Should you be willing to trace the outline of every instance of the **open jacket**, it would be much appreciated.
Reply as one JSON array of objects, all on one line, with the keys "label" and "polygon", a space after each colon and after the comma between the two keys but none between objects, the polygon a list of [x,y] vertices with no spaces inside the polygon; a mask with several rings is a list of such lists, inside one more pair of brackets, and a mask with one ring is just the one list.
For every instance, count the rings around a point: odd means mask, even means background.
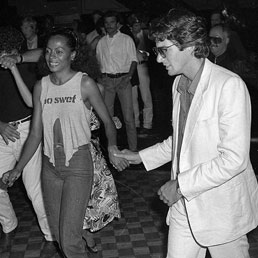
[{"label": "open jacket", "polygon": [[[201,77],[191,104],[186,123],[180,155],[179,169],[177,165],[176,151],[177,147],[180,103],[180,95],[177,88],[180,76],[176,78],[173,84],[173,114],[172,121],[174,134],[162,142],[139,152],[143,162],[147,170],[152,170],[172,160],[172,166],[171,179],[175,179],[179,170],[178,179],[181,191],[184,197],[184,201],[191,229],[196,240],[200,245],[207,246],[216,245],[234,240],[255,228],[258,222],[258,192],[257,181],[249,158],[251,122],[251,108],[249,94],[245,84],[239,76],[213,63],[206,59]],[[169,208],[176,208],[180,201]]]}]

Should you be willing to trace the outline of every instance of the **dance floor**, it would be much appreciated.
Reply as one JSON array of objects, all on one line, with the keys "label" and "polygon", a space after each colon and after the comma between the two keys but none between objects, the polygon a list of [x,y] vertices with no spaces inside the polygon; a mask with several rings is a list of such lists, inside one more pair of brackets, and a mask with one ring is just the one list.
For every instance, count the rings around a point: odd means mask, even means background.
[{"label": "dance floor", "polygon": [[[147,173],[144,169],[139,168],[135,169],[132,168],[114,175],[119,196],[122,219],[114,221],[99,232],[95,233],[94,237],[99,250],[98,254],[89,257],[118,258],[166,258],[166,245],[167,227],[165,224],[165,219],[167,208],[158,198],[156,193],[158,189],[169,177],[169,170],[165,169],[155,170]],[[12,243],[11,253],[1,253],[0,258],[35,258],[40,257],[40,252],[43,246],[44,240],[38,226],[36,218],[30,203],[25,194],[22,183],[18,181],[14,187],[10,189],[10,195],[19,221],[19,225]],[[251,258],[258,258],[258,229],[254,229],[248,236],[250,247]]]},{"label": "dance floor", "polygon": [[[119,196],[121,213],[121,219],[114,221],[99,232],[95,232],[94,236],[99,252],[88,257],[105,258],[165,258],[167,245],[167,232],[168,228],[165,224],[165,219],[168,207],[159,200],[156,193],[160,186],[170,178],[170,166],[166,165],[156,170],[147,173],[142,166],[135,167],[131,167],[122,172],[114,172],[114,176]],[[38,225],[36,217],[29,200],[28,200],[21,181],[17,181],[14,186],[9,190],[12,202],[19,221],[19,224],[12,243],[11,253],[0,253],[0,258],[38,258],[42,249],[44,241]],[[153,144],[166,138],[170,133],[170,117],[168,113],[170,106],[164,99],[168,99],[170,95],[163,91],[156,91],[154,95],[154,113],[155,121],[154,134],[147,137],[139,137],[139,149]],[[258,123],[254,123],[253,136],[251,147],[251,159],[257,175],[258,167],[258,161],[257,157],[258,145]],[[248,238],[250,245],[250,252],[251,258],[258,258],[258,227],[248,234]],[[119,148],[123,148],[123,141],[126,137],[123,130],[118,135]],[[207,252],[206,258],[210,257]],[[256,118],[257,111],[253,118]]]}]

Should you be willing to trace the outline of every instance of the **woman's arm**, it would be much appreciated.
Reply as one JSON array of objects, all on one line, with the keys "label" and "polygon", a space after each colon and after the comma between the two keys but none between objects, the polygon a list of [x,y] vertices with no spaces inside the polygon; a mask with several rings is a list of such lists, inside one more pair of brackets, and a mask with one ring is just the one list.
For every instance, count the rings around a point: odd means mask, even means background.
[{"label": "woman's arm", "polygon": [[4,58],[0,58],[0,63],[2,67],[6,69],[10,69],[10,70],[14,77],[16,84],[21,95],[23,99],[27,106],[31,107],[33,106],[32,95],[32,94],[24,82],[23,78],[22,78],[18,69],[15,63],[14,62],[10,62],[10,58],[8,57],[2,57]]},{"label": "woman's arm", "polygon": [[82,80],[81,89],[83,98],[88,109],[91,105],[92,106],[102,121],[103,122],[108,143],[108,150],[110,162],[115,166],[116,166],[118,170],[122,170],[128,166],[129,162],[128,161],[124,159],[120,159],[114,156],[114,154],[119,152],[119,151],[116,144],[116,129],[114,123],[109,114],[98,87],[94,80],[87,76],[84,76]]},{"label": "woman's arm", "polygon": [[116,130],[113,122],[109,114],[102,97],[99,89],[97,85],[94,80],[87,76],[84,76],[82,80],[81,87],[82,96],[87,107],[88,108],[93,107],[102,121],[105,127],[106,135],[108,142],[108,146],[112,146],[116,145]]},{"label": "woman's arm", "polygon": [[19,91],[23,99],[27,106],[32,107],[33,107],[32,93],[30,91],[24,82],[16,65],[13,65],[11,69],[10,69],[13,75],[17,85]]}]

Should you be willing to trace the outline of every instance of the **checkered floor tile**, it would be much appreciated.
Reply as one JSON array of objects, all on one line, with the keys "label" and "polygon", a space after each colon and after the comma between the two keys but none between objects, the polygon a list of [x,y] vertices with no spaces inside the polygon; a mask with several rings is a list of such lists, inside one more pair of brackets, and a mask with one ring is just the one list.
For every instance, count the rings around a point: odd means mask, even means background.
[{"label": "checkered floor tile", "polygon": [[[166,250],[166,245],[167,227],[165,224],[165,219],[167,208],[158,198],[156,194],[158,189],[169,177],[169,170],[158,170],[148,173],[143,170],[135,170],[131,169],[114,175],[119,195],[121,212],[122,218],[111,223],[102,230],[94,235],[99,250],[98,254],[92,255],[89,257],[101,258],[165,258]],[[19,225],[16,232],[13,240],[11,252],[0,254],[0,258],[35,258],[40,257],[40,252],[43,246],[43,238],[38,226],[36,218],[30,203],[26,196],[21,182],[17,182],[15,186],[10,189],[10,196],[19,221]],[[248,235],[249,238],[251,258],[258,258],[258,229],[256,229]]]}]

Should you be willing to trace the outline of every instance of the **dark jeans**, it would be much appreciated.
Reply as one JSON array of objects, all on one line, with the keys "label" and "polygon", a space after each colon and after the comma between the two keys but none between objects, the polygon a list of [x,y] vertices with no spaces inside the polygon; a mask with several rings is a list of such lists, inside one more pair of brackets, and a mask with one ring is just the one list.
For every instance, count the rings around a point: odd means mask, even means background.
[{"label": "dark jeans", "polygon": [[44,155],[43,160],[42,181],[43,195],[47,213],[51,229],[60,247],[67,258],[83,258],[88,257],[85,248],[85,243],[82,237],[83,229],[83,221],[86,209],[90,196],[93,179],[93,167],[91,155],[88,145],[81,146],[71,159],[67,168],[65,165],[65,157],[63,147],[61,144],[54,147],[55,155],[55,166],[49,162],[49,158]]}]

